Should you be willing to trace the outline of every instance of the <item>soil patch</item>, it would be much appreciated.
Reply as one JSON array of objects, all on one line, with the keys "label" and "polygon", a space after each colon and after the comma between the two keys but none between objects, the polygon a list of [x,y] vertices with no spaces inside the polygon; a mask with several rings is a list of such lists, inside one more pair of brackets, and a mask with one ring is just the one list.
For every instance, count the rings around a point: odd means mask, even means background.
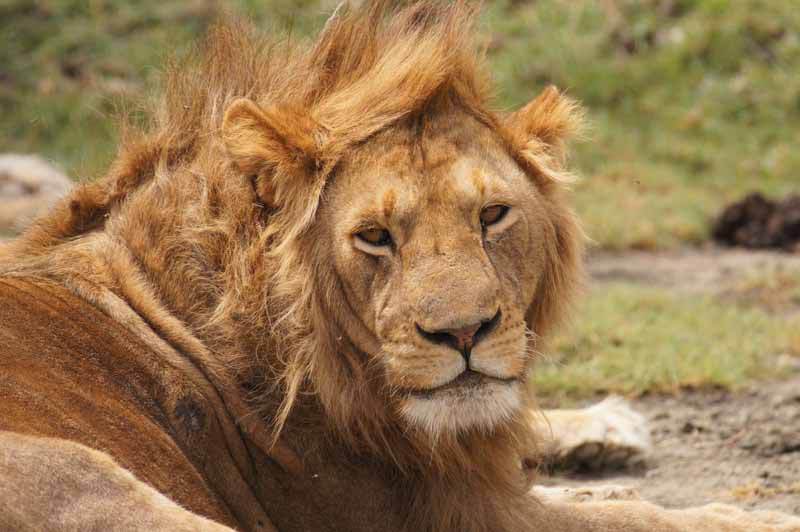
[{"label": "soil patch", "polygon": [[590,485],[613,484],[636,488],[645,499],[670,507],[683,507],[715,502],[726,502],[749,508],[778,510],[800,515],[800,376],[784,382],[756,384],[749,390],[736,393],[721,391],[685,392],[677,396],[654,396],[641,398],[632,402],[635,408],[646,415],[651,424],[654,445],[652,453],[640,470],[589,476],[576,474],[558,476],[547,480],[546,484],[577,487]]},{"label": "soil patch", "polygon": [[[653,395],[631,400],[633,407],[648,418],[652,430],[653,450],[640,469],[596,475],[562,474],[544,480],[544,484],[576,487],[611,484],[635,488],[645,499],[670,507],[694,506],[712,502],[725,502],[748,508],[773,509],[800,515],[800,367],[792,366],[795,375],[784,382],[754,383],[743,391],[707,390],[686,391],[674,396]],[[762,279],[796,280],[800,270],[800,256],[777,252],[728,249],[709,246],[701,249],[686,249],[660,253],[630,252],[619,254],[596,252],[589,257],[589,272],[595,289],[602,289],[602,283],[617,282],[647,284],[685,293],[735,299],[736,303],[748,302],[785,313],[800,313],[800,301],[784,298],[788,305],[772,308],[764,302],[773,300],[771,281],[759,284]],[[774,285],[774,292],[783,294],[796,288],[782,282]]]},{"label": "soil patch", "polygon": [[686,292],[717,294],[724,293],[731,283],[751,275],[780,270],[800,273],[800,254],[789,254],[763,250],[757,251],[706,246],[702,248],[690,248],[660,252],[633,251],[621,253],[595,252],[590,255],[588,262],[588,270],[593,283],[614,282],[630,282],[674,289]]}]

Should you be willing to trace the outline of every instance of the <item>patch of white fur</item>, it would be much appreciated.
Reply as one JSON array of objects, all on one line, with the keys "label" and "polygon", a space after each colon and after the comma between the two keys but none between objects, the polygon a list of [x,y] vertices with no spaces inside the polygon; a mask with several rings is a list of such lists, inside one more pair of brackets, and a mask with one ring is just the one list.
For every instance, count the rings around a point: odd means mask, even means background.
[{"label": "patch of white fur", "polygon": [[617,396],[610,396],[601,402],[588,408],[587,414],[593,421],[586,431],[594,429],[594,433],[586,436],[600,437],[619,446],[626,446],[645,452],[650,448],[651,444],[649,426],[644,416],[634,410],[627,401]]},{"label": "patch of white fur", "polygon": [[463,197],[478,198],[478,192],[473,177],[475,170],[483,165],[468,158],[460,158],[453,166],[451,173],[452,184],[455,185],[455,190]]},{"label": "patch of white fur", "polygon": [[390,256],[392,252],[390,246],[386,245],[374,245],[367,242],[355,235],[351,236],[355,248],[368,254],[375,256]]},{"label": "patch of white fur", "polygon": [[445,433],[461,432],[475,429],[489,431],[501,423],[510,419],[521,407],[521,391],[519,382],[504,383],[490,382],[475,388],[461,388],[437,392],[430,396],[409,396],[404,400],[401,411],[402,415],[412,424],[435,436]]}]

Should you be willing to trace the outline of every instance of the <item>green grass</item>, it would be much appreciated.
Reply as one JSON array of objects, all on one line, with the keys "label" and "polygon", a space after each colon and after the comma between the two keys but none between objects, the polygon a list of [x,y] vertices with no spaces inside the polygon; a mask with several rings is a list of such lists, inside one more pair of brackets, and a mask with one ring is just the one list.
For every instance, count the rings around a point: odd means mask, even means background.
[{"label": "green grass", "polygon": [[[103,172],[113,156],[117,140],[115,115],[135,105],[158,84],[160,69],[167,57],[185,52],[220,12],[214,0],[48,0],[0,0],[0,152],[9,151],[40,153],[53,160],[76,178],[92,178]],[[236,0],[225,4],[231,13],[248,15],[261,27],[291,28],[301,35],[324,19],[325,13],[311,0]]]},{"label": "green grass", "polygon": [[[592,126],[591,141],[577,147],[576,161],[586,178],[576,189],[579,209],[593,238],[604,248],[660,248],[701,241],[708,237],[708,221],[725,202],[755,188],[777,195],[798,189],[800,160],[800,76],[800,11],[794,3],[768,0],[615,0],[610,2],[541,0],[510,9],[508,2],[494,2],[490,27],[499,37],[492,58],[507,103],[516,105],[530,98],[531,87],[552,83],[565,88],[587,105]],[[617,6],[611,13],[604,6]]]},{"label": "green grass", "polygon": [[[758,307],[780,317],[788,315],[800,315],[800,269],[774,264],[760,266],[756,269],[744,272],[735,279],[729,281],[724,288],[723,295],[725,299],[744,306]],[[800,347],[800,331],[796,336]]]},{"label": "green grass", "polygon": [[560,354],[540,363],[534,379],[538,392],[547,397],[577,397],[606,392],[634,395],[650,391],[674,392],[686,387],[717,386],[735,388],[752,379],[780,376],[781,370],[775,367],[775,356],[781,354],[800,356],[800,319],[784,317],[778,319],[759,307],[735,304],[708,296],[682,293],[673,290],[613,283],[599,286],[585,298],[574,326],[555,340],[553,352]]}]

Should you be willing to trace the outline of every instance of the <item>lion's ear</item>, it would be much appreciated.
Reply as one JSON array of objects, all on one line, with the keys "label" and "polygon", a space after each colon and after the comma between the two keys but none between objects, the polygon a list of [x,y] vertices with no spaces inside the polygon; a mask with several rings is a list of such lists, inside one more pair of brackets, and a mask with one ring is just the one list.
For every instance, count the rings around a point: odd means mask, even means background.
[{"label": "lion's ear", "polygon": [[566,155],[565,142],[580,131],[583,121],[583,112],[578,103],[566,96],[554,86],[549,86],[533,100],[507,118],[507,124],[519,139],[522,144],[535,151],[546,150],[549,155],[562,162]]},{"label": "lion's ear", "polygon": [[280,181],[291,180],[308,176],[313,173],[316,167],[316,156],[317,148],[314,141],[314,127],[310,118],[289,109],[270,108],[266,109],[245,97],[234,101],[226,110],[222,126],[222,138],[228,154],[232,161],[241,172],[255,178],[256,190],[260,200],[268,206],[275,207],[280,201]]}]

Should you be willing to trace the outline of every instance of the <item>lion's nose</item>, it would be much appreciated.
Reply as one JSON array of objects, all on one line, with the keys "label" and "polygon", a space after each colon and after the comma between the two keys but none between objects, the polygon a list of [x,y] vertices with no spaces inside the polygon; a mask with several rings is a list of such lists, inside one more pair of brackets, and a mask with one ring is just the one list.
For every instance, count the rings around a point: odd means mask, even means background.
[{"label": "lion's nose", "polygon": [[437,343],[443,343],[449,345],[461,353],[468,363],[473,348],[476,343],[496,326],[500,318],[500,311],[498,310],[494,317],[488,320],[484,320],[480,322],[463,327],[457,328],[450,328],[433,331],[426,331],[417,324],[417,328],[421,335],[431,341]]},{"label": "lion's nose", "polygon": [[463,352],[471,350],[476,334],[481,327],[483,323],[479,323],[459,329],[447,329],[440,332],[451,336],[452,340],[451,341],[456,349]]}]

